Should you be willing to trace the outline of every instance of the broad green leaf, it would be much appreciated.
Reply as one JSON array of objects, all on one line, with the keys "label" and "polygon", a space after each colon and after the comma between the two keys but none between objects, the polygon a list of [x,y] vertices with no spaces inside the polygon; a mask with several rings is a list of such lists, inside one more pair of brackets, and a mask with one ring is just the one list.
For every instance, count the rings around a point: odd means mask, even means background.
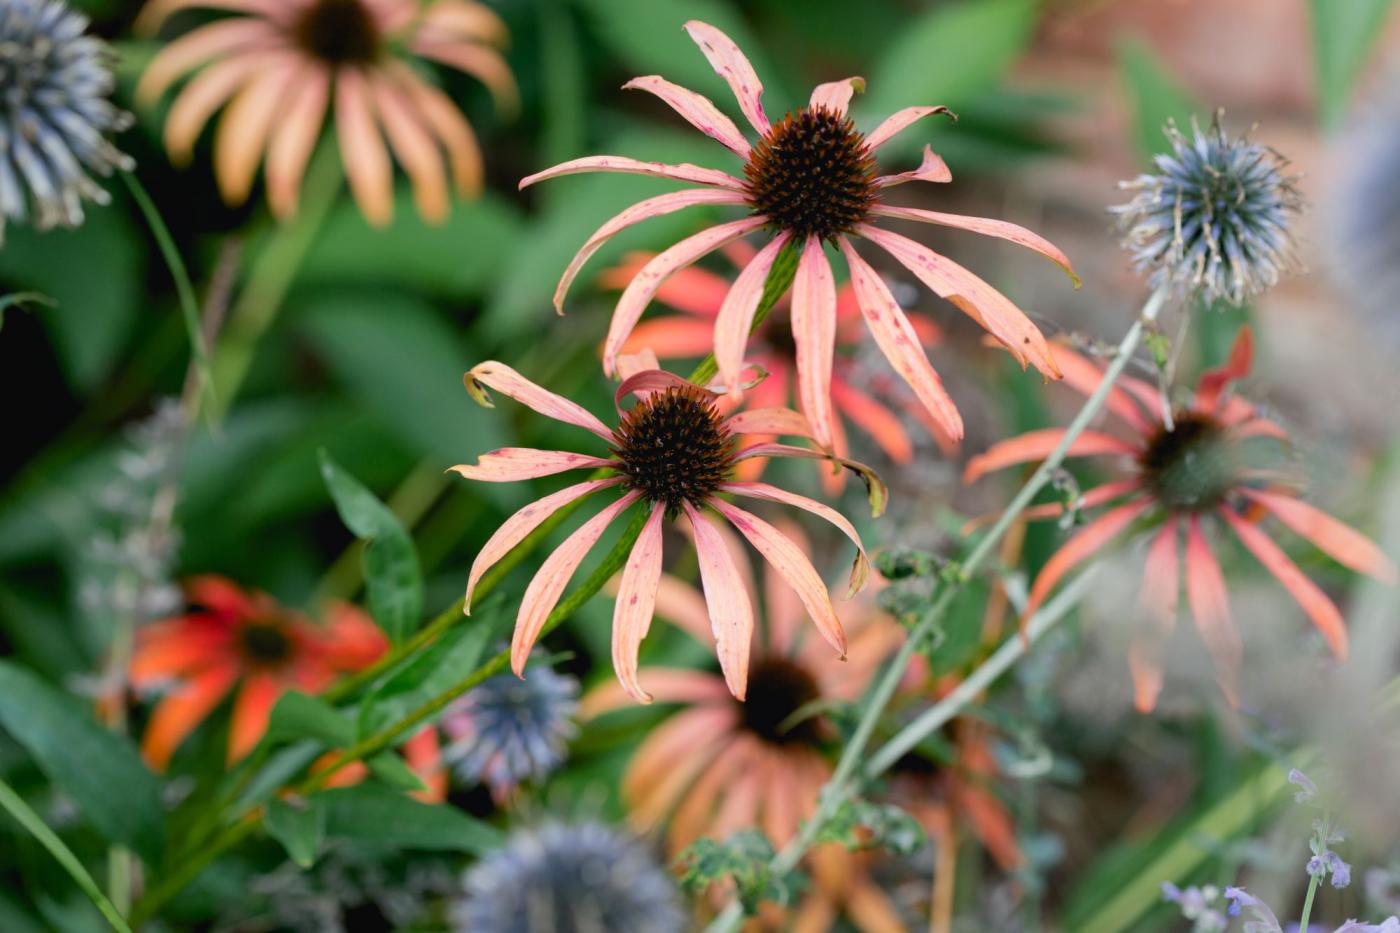
[{"label": "broad green leaf", "polygon": [[351,787],[332,789],[316,795],[327,814],[326,830],[329,837],[363,841],[404,848],[462,852],[479,855],[499,845],[502,838],[498,830],[451,807],[425,804],[381,786],[364,784]]},{"label": "broad green leaf", "polygon": [[321,473],[345,525],[359,538],[366,541],[362,561],[371,615],[394,643],[400,642],[417,627],[421,619],[424,595],[422,571],[412,539],[394,514],[355,478],[343,471],[324,450],[321,455]]},{"label": "broad green leaf", "polygon": [[1393,0],[1310,0],[1319,104],[1324,125],[1335,130],[1345,115],[1353,86],[1375,43],[1382,35],[1384,22],[1393,4]]},{"label": "broad green leaf", "polygon": [[315,862],[324,842],[326,831],[326,813],[316,800],[292,802],[276,799],[268,804],[264,818],[264,825],[270,835],[282,845],[293,862],[303,868],[310,868]]},{"label": "broad green leaf", "polygon": [[1134,144],[1143,162],[1149,162],[1153,155],[1163,151],[1168,145],[1162,130],[1172,120],[1185,132],[1190,133],[1190,122],[1193,116],[1201,113],[1201,109],[1188,92],[1173,79],[1147,46],[1138,39],[1127,39],[1120,43],[1117,50],[1119,70],[1133,110]]},{"label": "broad green leaf", "polygon": [[158,858],[163,842],[163,815],[159,780],[145,767],[130,740],[98,725],[88,707],[20,666],[0,660],[0,723],[31,755],[50,780],[76,803],[92,824],[108,840],[125,844],[151,864]]},{"label": "broad green leaf", "polygon": [[340,748],[350,746],[355,740],[353,723],[343,713],[321,699],[296,691],[287,691],[278,700],[271,713],[265,739],[270,742],[291,741],[310,738],[332,747]]},{"label": "broad green leaf", "polygon": [[413,771],[402,757],[392,751],[384,751],[370,758],[365,762],[373,776],[392,789],[411,792],[425,790],[426,786],[418,775]]}]

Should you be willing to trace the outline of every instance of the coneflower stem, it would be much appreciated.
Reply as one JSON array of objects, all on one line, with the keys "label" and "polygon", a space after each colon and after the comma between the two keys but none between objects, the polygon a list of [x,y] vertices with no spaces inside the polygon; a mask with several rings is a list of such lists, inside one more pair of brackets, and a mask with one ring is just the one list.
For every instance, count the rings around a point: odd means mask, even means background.
[{"label": "coneflower stem", "polygon": [[[868,759],[866,748],[879,720],[920,643],[930,636],[960,589],[993,556],[1001,538],[1059,468],[1075,440],[1088,428],[1136,351],[1146,329],[1154,324],[1170,293],[1164,287],[1152,291],[1135,322],[1120,343],[1099,384],[1072,421],[1058,445],[1029,478],[1004,511],[961,564],[961,579],[945,583],[934,602],[922,615],[872,693],[832,775],[823,788],[815,813],[803,824],[797,836],[775,856],[769,870],[778,878],[794,869],[826,823],[856,790],[856,784],[880,775],[929,734],[950,720],[1020,658],[1029,648],[1030,634],[1014,635],[965,679],[948,698],[926,711]],[[1056,615],[1050,615],[1050,605],[1036,615],[1045,630],[1070,610],[1078,596],[1073,585],[1061,592]],[[742,909],[735,900],[709,926],[710,933],[734,930],[742,919]]]}]

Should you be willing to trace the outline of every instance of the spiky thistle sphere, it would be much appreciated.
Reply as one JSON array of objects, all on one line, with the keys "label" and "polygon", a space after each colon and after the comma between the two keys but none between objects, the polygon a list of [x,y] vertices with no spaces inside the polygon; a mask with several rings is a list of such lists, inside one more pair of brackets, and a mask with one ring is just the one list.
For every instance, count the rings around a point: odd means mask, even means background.
[{"label": "spiky thistle sphere", "polygon": [[1193,117],[1191,139],[1170,124],[1164,129],[1172,151],[1154,156],[1156,171],[1119,184],[1122,189],[1137,192],[1130,202],[1110,209],[1117,215],[1137,269],[1148,272],[1152,288],[1169,287],[1181,295],[1239,305],[1269,289],[1295,263],[1290,225],[1303,204],[1292,175],[1286,174],[1287,161],[1271,148],[1225,133],[1219,111],[1205,132]]},{"label": "spiky thistle sphere", "polygon": [[464,781],[486,784],[498,799],[526,779],[548,776],[565,758],[567,742],[577,733],[572,719],[577,709],[578,681],[542,666],[529,668],[522,679],[506,673],[487,680],[456,701],[441,718],[440,727],[450,739],[443,756]]},{"label": "spiky thistle sphere", "polygon": [[463,876],[463,895],[452,908],[453,929],[462,933],[678,933],[685,925],[670,878],[635,840],[603,824],[588,822],[574,825],[553,823],[514,832],[503,847],[483,858]]},{"label": "spiky thistle sphere", "polygon": [[114,87],[110,49],[102,40],[86,34],[88,19],[55,0],[5,0],[0,5],[0,242],[7,220],[30,221],[40,230],[60,225],[75,227],[83,222],[83,199],[106,205],[110,196],[88,174],[110,175],[114,169],[130,169],[134,163],[107,138],[131,125],[131,117],[108,100]]}]

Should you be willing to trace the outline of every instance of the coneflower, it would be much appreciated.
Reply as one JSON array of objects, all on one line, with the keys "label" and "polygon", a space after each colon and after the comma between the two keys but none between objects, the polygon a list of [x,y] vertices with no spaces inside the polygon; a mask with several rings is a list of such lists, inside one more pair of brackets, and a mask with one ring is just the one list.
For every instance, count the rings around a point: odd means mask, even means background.
[{"label": "coneflower", "polygon": [[86,33],[89,20],[57,0],[9,0],[0,7],[0,243],[8,220],[29,221],[38,229],[82,224],[84,199],[107,205],[111,196],[90,177],[90,173],[109,177],[114,170],[134,168],[134,162],[115,147],[108,137],[131,126],[131,117],[108,100],[115,86],[111,70],[112,52],[103,41]]}]

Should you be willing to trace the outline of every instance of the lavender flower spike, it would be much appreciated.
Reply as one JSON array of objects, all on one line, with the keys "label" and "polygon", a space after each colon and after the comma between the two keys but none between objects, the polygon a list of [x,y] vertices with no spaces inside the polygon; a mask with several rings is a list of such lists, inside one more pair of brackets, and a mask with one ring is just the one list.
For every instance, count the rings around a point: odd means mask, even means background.
[{"label": "lavender flower spike", "polygon": [[1319,792],[1315,783],[1305,774],[1301,770],[1294,768],[1289,771],[1287,781],[1301,789],[1295,795],[1295,802],[1301,804],[1313,801]]}]

